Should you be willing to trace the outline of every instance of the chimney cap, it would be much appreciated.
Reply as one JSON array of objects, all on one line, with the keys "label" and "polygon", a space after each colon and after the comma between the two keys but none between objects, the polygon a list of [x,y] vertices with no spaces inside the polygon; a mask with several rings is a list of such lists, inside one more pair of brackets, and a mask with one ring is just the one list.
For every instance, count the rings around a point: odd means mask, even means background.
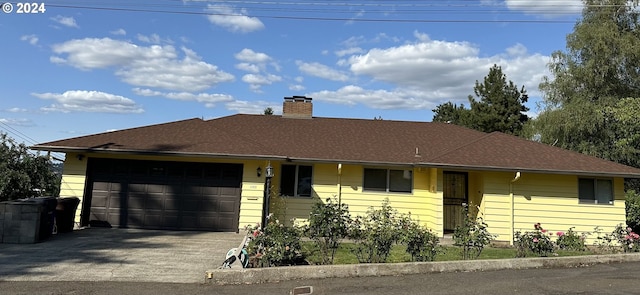
[{"label": "chimney cap", "polygon": [[302,101],[309,102],[313,99],[310,97],[303,96],[295,95],[291,97],[284,97],[285,101]]}]

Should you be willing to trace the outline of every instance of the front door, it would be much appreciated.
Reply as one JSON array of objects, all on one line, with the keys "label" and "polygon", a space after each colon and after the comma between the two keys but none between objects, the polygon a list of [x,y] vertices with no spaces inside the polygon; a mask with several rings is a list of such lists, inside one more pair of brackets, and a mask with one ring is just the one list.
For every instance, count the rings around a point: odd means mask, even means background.
[{"label": "front door", "polygon": [[443,192],[444,222],[444,232],[453,232],[457,226],[461,225],[464,220],[463,211],[463,203],[468,203],[468,199],[467,188],[468,188],[467,173],[461,172],[443,172]]}]

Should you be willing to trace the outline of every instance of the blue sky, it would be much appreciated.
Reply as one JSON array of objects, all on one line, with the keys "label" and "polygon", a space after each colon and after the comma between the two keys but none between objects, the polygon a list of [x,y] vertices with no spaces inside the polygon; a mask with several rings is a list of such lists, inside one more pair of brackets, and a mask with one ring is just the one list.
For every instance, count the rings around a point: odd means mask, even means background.
[{"label": "blue sky", "polygon": [[571,32],[582,8],[580,0],[563,0],[351,1],[347,2],[294,0],[278,1],[182,1],[178,0],[136,1],[51,0],[44,2],[46,12],[17,14],[17,2],[12,2],[13,12],[0,14],[0,131],[28,145],[84,135],[197,117],[208,119],[240,113],[260,113],[269,106],[279,115],[285,96],[304,95],[313,98],[315,116],[398,120],[431,121],[434,106],[447,101],[465,103],[476,81],[483,78],[494,63],[500,65],[508,78],[518,85],[524,85],[529,92],[531,113],[535,115],[540,94],[537,88],[541,78],[548,74],[546,66],[553,51],[565,49],[565,35]]}]

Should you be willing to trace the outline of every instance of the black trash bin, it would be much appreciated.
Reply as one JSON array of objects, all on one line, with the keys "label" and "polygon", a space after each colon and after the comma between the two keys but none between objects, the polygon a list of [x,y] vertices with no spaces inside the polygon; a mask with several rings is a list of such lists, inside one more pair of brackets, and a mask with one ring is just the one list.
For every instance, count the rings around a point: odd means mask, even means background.
[{"label": "black trash bin", "polygon": [[75,214],[80,201],[78,197],[70,197],[66,198],[58,198],[57,202],[56,211],[56,220],[57,232],[60,233],[72,232],[74,227]]}]

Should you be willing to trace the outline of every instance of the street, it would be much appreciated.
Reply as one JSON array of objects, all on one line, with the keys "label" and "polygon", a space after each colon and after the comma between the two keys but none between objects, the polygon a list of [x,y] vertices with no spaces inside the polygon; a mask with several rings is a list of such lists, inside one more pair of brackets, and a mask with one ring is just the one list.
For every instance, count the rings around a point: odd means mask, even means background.
[{"label": "street", "polygon": [[313,294],[640,294],[638,286],[640,263],[624,263],[620,264],[603,264],[571,269],[544,269],[510,270],[482,272],[425,274],[394,277],[376,277],[291,281],[270,284],[221,286],[201,284],[151,283],[117,282],[0,282],[0,294],[93,294],[97,295],[108,294],[147,294],[151,295],[170,294],[266,294],[289,294],[293,288],[301,286],[313,286]]}]

